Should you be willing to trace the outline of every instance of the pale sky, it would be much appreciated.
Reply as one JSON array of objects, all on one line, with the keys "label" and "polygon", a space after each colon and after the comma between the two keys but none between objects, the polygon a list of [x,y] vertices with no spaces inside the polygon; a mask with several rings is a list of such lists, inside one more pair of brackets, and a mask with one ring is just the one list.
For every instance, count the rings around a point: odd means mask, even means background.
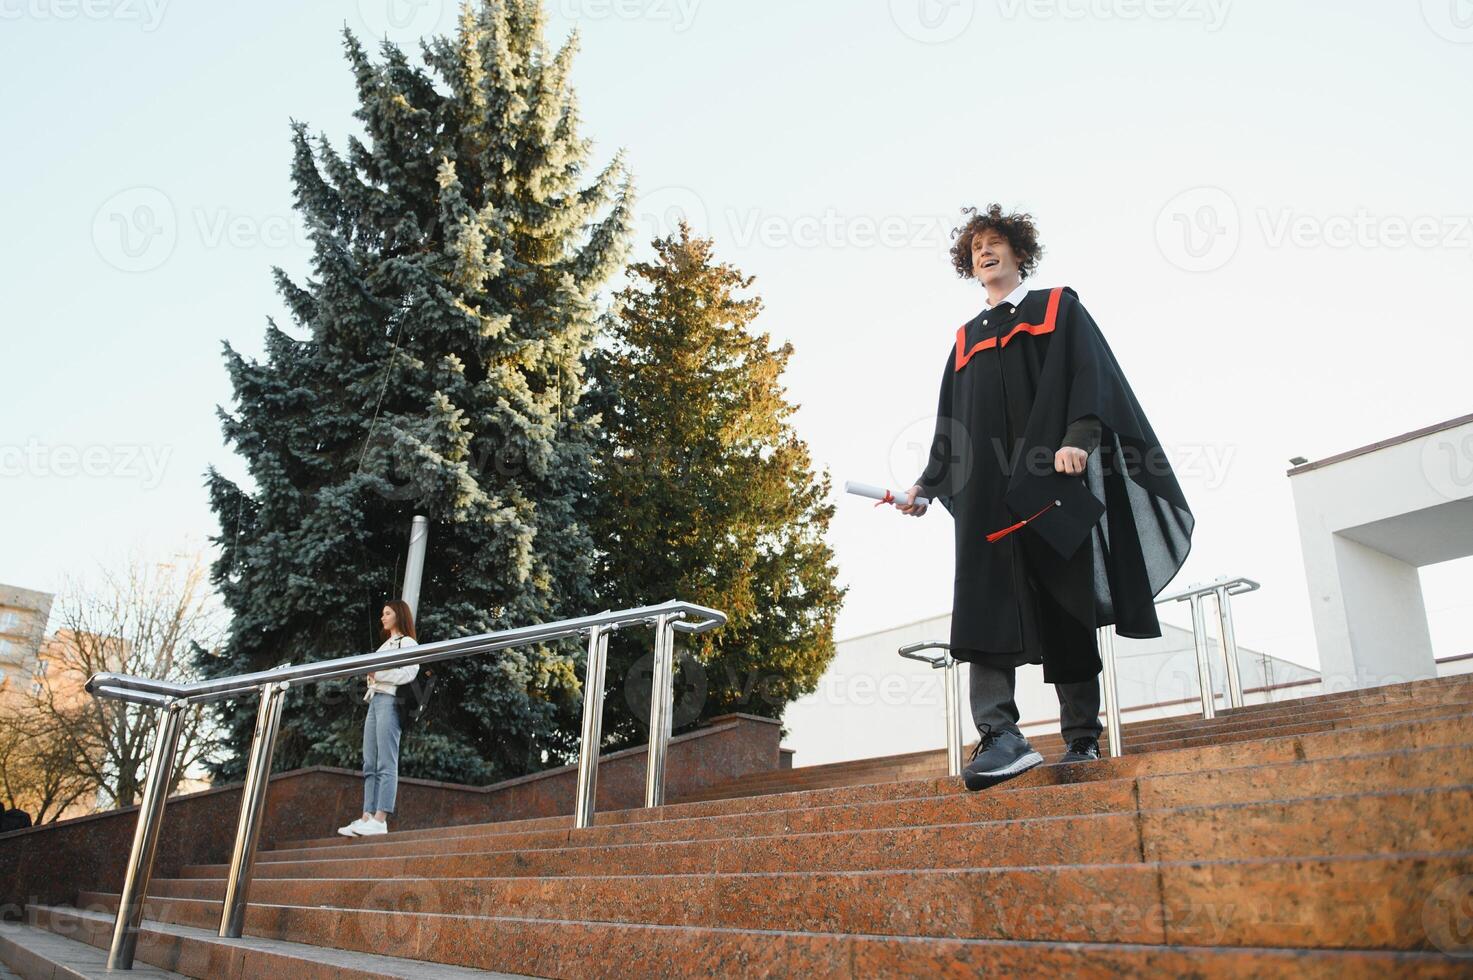
[{"label": "pale sky", "polygon": [[[1316,663],[1289,480],[1289,457],[1318,458],[1467,413],[1473,346],[1472,15],[1465,0],[1291,4],[1255,0],[556,0],[549,4],[554,44],[576,23],[583,39],[574,74],[594,171],[625,146],[642,196],[639,259],[679,213],[716,241],[717,256],[754,275],[766,307],[759,326],[797,347],[787,379],[800,433],[834,480],[909,485],[932,425],[940,363],[958,325],[980,309],[980,288],[953,275],[945,252],[961,207],[997,201],[1035,214],[1047,252],[1034,283],[1073,286],[1106,335],[1174,463],[1198,525],[1178,586],[1224,574],[1256,577],[1264,589],[1235,603],[1240,643],[1304,664]],[[269,278],[274,263],[302,280],[310,254],[290,209],[289,118],[304,120],[342,147],[356,100],[336,33],[344,22],[366,38],[452,30],[453,3],[154,0],[0,0],[0,129],[5,135],[0,305],[5,370],[0,392],[0,582],[51,590],[64,574],[139,548],[162,556],[215,532],[202,480],[210,462],[238,478],[244,467],[222,444],[214,405],[231,403],[220,341],[259,354],[267,315],[289,324]],[[848,594],[840,637],[932,616],[950,607],[952,525],[940,508],[918,520],[844,497],[830,532]],[[1436,654],[1473,651],[1468,559],[1423,571]]]}]

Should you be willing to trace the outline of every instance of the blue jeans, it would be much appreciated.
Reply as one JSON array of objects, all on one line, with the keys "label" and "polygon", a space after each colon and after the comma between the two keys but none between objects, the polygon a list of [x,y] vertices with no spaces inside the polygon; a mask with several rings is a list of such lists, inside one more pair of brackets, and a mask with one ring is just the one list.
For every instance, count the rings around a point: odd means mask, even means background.
[{"label": "blue jeans", "polygon": [[376,692],[369,703],[364,728],[363,744],[364,766],[364,811],[371,814],[380,811],[391,814],[394,810],[398,777],[397,773],[401,727],[395,696]]}]

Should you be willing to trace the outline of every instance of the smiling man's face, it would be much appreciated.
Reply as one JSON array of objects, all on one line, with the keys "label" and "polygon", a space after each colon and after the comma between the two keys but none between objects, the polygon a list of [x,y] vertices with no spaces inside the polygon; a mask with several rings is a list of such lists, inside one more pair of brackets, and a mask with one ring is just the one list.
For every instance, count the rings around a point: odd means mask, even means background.
[{"label": "smiling man's face", "polygon": [[1006,237],[996,230],[986,229],[974,235],[972,242],[972,254],[973,274],[984,286],[1015,283],[1019,278],[1019,267],[1017,259]]}]

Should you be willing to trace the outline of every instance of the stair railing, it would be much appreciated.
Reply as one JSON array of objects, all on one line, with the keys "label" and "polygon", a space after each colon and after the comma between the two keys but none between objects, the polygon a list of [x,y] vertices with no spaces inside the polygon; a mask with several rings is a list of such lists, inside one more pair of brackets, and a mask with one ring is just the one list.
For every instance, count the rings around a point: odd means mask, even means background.
[{"label": "stair railing", "polygon": [[[915,643],[900,647],[898,653],[901,657],[927,663],[934,669],[944,670],[944,692],[948,774],[952,776],[960,776],[962,769],[962,727],[960,707],[960,673],[957,667],[957,661],[951,656],[949,643],[933,641]],[[940,650],[938,654],[928,654],[921,652],[930,649]]]},{"label": "stair railing", "polygon": [[[1210,594],[1215,598],[1222,649],[1226,660],[1227,698],[1231,707],[1242,707],[1244,703],[1230,597],[1259,589],[1260,583],[1245,577],[1231,578],[1221,577],[1206,584],[1195,586],[1155,599],[1157,605],[1175,601],[1190,601],[1192,609],[1193,634],[1199,677],[1202,717],[1207,720],[1215,717],[1214,696],[1209,663],[1207,634],[1201,600]],[[949,775],[955,776],[961,773],[960,683],[958,671],[948,643],[930,641],[910,644],[899,649],[900,656],[928,663],[934,668],[946,670],[946,719]],[[1115,758],[1123,754],[1121,718],[1113,626],[1097,628],[1096,639],[1102,666],[1101,687],[1108,754]],[[943,654],[927,656],[919,651],[938,648]]]},{"label": "stair railing", "polygon": [[1210,670],[1207,633],[1202,600],[1209,595],[1214,596],[1219,625],[1220,646],[1226,662],[1226,694],[1229,708],[1242,708],[1244,702],[1230,596],[1259,590],[1260,583],[1244,577],[1229,578],[1221,577],[1208,583],[1194,586],[1156,599],[1157,605],[1175,601],[1190,601],[1194,646],[1198,671],[1202,718],[1210,720],[1215,717],[1214,693]]},{"label": "stair railing", "polygon": [[658,605],[615,611],[524,627],[227,677],[180,683],[105,672],[92,675],[85,688],[92,695],[159,709],[154,746],[145,782],[109,950],[108,969],[131,970],[167,796],[172,779],[183,710],[190,705],[259,695],[256,724],[247,762],[240,810],[219,929],[221,938],[241,937],[275,743],[286,694],[290,686],[364,675],[370,672],[449,660],[574,636],[588,636],[589,653],[584,685],[583,725],[579,753],[575,827],[588,827],[593,820],[608,636],[614,629],[648,623],[656,627],[645,806],[658,806],[664,803],[664,768],[671,734],[674,632],[701,633],[725,625],[725,613],[678,599]]}]

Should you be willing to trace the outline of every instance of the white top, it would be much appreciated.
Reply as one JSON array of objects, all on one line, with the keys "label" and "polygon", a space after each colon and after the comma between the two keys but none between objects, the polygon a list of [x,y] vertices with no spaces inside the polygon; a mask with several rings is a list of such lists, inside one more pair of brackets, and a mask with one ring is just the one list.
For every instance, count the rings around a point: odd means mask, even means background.
[{"label": "white top", "polygon": [[[410,683],[416,676],[420,665],[412,664],[404,667],[389,669],[382,669],[374,672],[364,696],[365,701],[370,700],[375,693],[396,694],[399,685]],[[398,636],[385,641],[378,651],[418,645],[416,640],[406,636]]]},{"label": "white top", "polygon": [[[1026,296],[1032,290],[1025,279],[997,305],[1006,305],[1016,307]],[[984,310],[994,309],[994,305],[984,305]]]}]

